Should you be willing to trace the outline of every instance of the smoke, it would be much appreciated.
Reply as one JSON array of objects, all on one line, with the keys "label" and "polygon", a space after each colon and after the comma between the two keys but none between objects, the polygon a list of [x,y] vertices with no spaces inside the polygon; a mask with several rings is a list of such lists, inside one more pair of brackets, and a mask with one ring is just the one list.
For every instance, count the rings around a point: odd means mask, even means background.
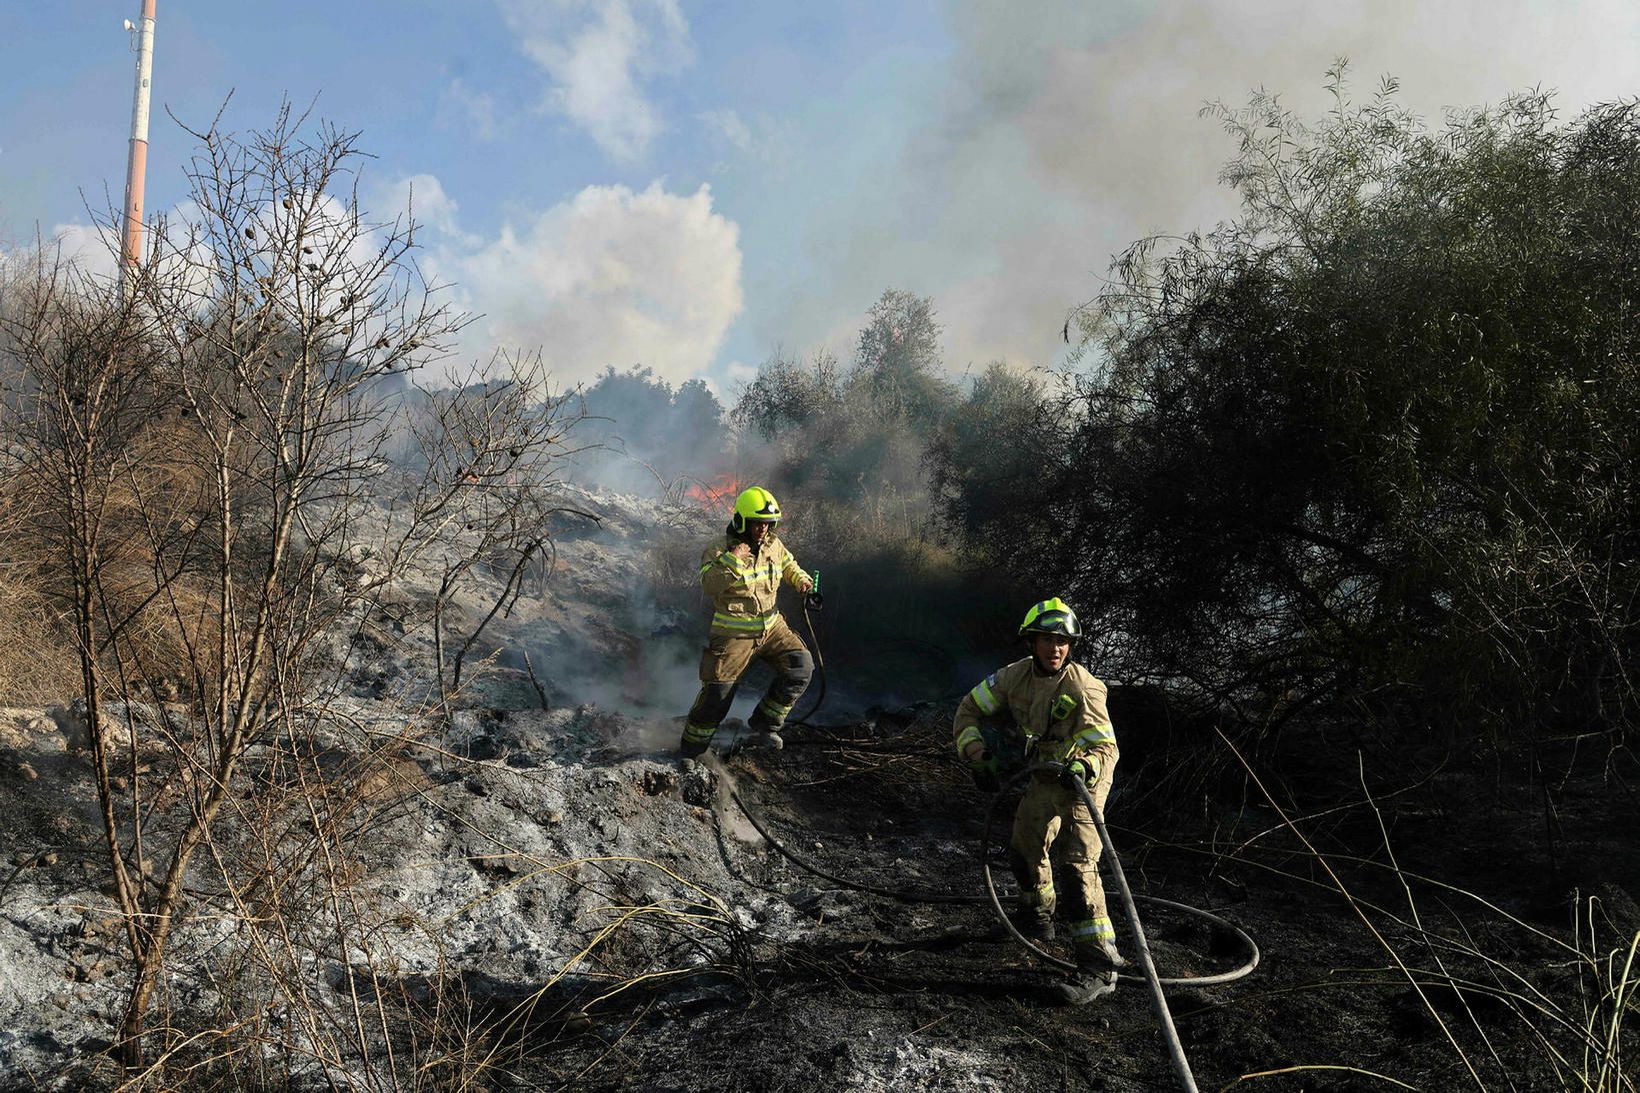
[{"label": "smoke", "polygon": [[540,68],[550,83],[542,108],[563,115],[587,132],[606,153],[620,161],[639,159],[664,128],[647,87],[651,80],[681,72],[694,60],[688,24],[675,0],[608,0],[594,5],[572,0],[499,0],[500,9],[510,29],[518,36],[521,52]]},{"label": "smoke", "polygon": [[[471,354],[481,355],[498,346],[542,350],[555,377],[562,383],[587,382],[608,366],[646,365],[671,382],[681,382],[704,370],[715,357],[729,327],[743,307],[738,226],[715,210],[709,186],[686,195],[668,193],[658,181],[638,192],[623,186],[588,186],[572,198],[532,215],[521,225],[506,224],[495,238],[479,239],[456,230],[451,202],[435,206],[444,228],[430,249],[429,268],[441,279],[456,283],[459,300],[485,312],[468,330],[464,340]],[[443,193],[432,176],[420,176],[418,203],[424,192]]]},{"label": "smoke", "polygon": [[576,429],[577,452],[572,476],[582,483],[652,497],[685,492],[691,484],[713,482],[727,470],[731,444],[723,407],[701,380],[689,380],[675,388],[648,368],[634,368],[621,372],[611,367],[571,402],[585,416]]},{"label": "smoke", "polygon": [[[1554,90],[1568,115],[1588,103],[1633,94],[1640,65],[1640,6],[1614,0],[1561,5],[1469,0],[1438,5],[1399,0],[1340,2],[1195,0],[1155,5],[1060,4],[998,5],[962,0],[947,8],[955,49],[935,82],[903,102],[936,104],[902,122],[912,137],[893,163],[878,164],[805,222],[811,249],[827,254],[829,292],[807,292],[771,322],[769,333],[805,344],[836,335],[837,316],[858,314],[862,299],[885,284],[903,285],[934,298],[946,323],[954,368],[993,359],[1045,365],[1064,347],[1058,336],[1068,310],[1094,295],[1111,255],[1145,234],[1207,228],[1235,212],[1234,195],[1215,182],[1218,169],[1236,150],[1214,121],[1197,116],[1206,101],[1240,105],[1257,88],[1276,92],[1303,117],[1316,117],[1328,107],[1323,75],[1339,56],[1350,57],[1354,95],[1365,99],[1385,74],[1401,79],[1400,101],[1438,121],[1442,109],[1474,106],[1538,86]],[[885,245],[883,225],[893,225],[893,245]]]}]

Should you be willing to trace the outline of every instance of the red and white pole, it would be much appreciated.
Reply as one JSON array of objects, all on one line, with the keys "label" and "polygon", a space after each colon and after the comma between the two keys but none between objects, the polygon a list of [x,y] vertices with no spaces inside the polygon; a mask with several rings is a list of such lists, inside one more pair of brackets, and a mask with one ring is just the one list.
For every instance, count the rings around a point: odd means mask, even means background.
[{"label": "red and white pole", "polygon": [[144,218],[144,198],[156,0],[143,0],[143,11],[139,31],[138,55],[129,151],[124,214],[121,237],[120,279],[127,292],[132,286],[128,274],[134,270],[140,259]]}]

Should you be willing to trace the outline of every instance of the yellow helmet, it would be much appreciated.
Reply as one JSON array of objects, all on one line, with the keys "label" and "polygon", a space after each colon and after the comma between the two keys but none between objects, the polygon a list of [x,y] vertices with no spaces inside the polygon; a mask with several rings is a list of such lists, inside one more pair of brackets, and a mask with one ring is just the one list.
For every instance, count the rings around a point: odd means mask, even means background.
[{"label": "yellow helmet", "polygon": [[760,486],[752,486],[741,492],[737,497],[731,522],[732,529],[737,533],[743,533],[749,521],[776,524],[781,520],[781,510],[778,502],[772,493]]},{"label": "yellow helmet", "polygon": [[1019,630],[1019,635],[1023,637],[1036,633],[1063,636],[1074,641],[1082,636],[1078,620],[1074,611],[1061,599],[1054,597],[1031,606]]}]

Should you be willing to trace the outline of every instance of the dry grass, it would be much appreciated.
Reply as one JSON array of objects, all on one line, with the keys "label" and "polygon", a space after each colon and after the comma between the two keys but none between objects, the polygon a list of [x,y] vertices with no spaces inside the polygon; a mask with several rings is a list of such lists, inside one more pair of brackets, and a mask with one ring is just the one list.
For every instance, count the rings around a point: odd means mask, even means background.
[{"label": "dry grass", "polygon": [[[1352,806],[1369,811],[1376,820],[1380,846],[1366,856],[1320,849],[1308,829],[1316,816],[1291,816],[1232,742],[1221,733],[1220,738],[1314,868],[1307,877],[1282,866],[1263,866],[1290,882],[1335,891],[1390,963],[1381,967],[1356,969],[1365,985],[1389,989],[1405,985],[1473,1089],[1519,1089],[1521,1051],[1534,1052],[1538,1066],[1554,1075],[1555,1087],[1587,1093],[1635,1093],[1634,1036],[1624,1019],[1636,1007],[1640,976],[1640,934],[1631,923],[1614,924],[1596,896],[1576,895],[1571,937],[1533,925],[1476,892],[1402,868],[1381,803],[1360,771],[1361,796]],[[1301,1070],[1345,1070],[1368,1074],[1342,1062],[1265,1070],[1240,1076],[1232,1085]],[[1390,881],[1378,887],[1401,898],[1399,907],[1381,895],[1375,902],[1358,891],[1363,880]],[[1253,840],[1246,841],[1233,855],[1244,862]],[[1361,881],[1346,882],[1343,871],[1355,870]],[[1499,1022],[1489,1010],[1510,1015],[1510,1023]]]},{"label": "dry grass", "polygon": [[57,612],[50,600],[26,584],[0,579],[0,706],[34,706],[60,701],[79,689],[79,669],[71,638],[57,622]]}]

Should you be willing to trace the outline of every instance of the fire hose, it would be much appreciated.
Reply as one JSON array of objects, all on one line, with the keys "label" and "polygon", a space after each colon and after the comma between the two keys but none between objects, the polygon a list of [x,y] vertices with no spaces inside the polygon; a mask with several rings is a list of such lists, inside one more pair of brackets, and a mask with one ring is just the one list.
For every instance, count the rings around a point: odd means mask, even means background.
[{"label": "fire hose", "polygon": [[814,727],[813,719],[825,701],[827,678],[824,658],[811,613],[819,613],[824,605],[824,598],[820,590],[820,573],[818,568],[813,575],[813,583],[809,591],[804,594],[802,602],[803,619],[816,662],[819,687],[815,702],[801,718],[788,717],[786,724]]},{"label": "fire hose", "polygon": [[[1245,931],[1214,913],[1182,903],[1132,893],[1102,812],[1081,778],[1067,778],[1089,811],[1105,853],[1137,952],[1140,974],[1115,973],[1116,980],[1144,982],[1169,1052],[1170,1063],[1181,1091],[1196,1093],[1197,1086],[1166,1001],[1164,986],[1202,987],[1233,982],[1251,974],[1261,958],[1257,944]],[[999,806],[1006,793],[1028,777],[1038,773],[1061,773],[1060,763],[1037,763],[1016,771],[990,799],[979,848],[986,893],[984,897],[954,893],[907,892],[875,886],[827,872],[793,852],[777,839],[733,787],[730,795],[754,828],[779,854],[807,872],[842,887],[907,903],[954,904],[988,903],[1008,933],[1034,955],[1053,966],[1074,972],[1078,965],[1043,950],[1023,935],[1006,913],[997,890],[990,863],[991,839]],[[1139,901],[1198,917],[1236,937],[1248,953],[1246,960],[1229,971],[1203,976],[1161,977],[1157,970],[1137,908]],[[826,683],[825,663],[811,613],[820,611],[824,604],[816,571],[815,582],[802,601],[804,622],[816,660],[820,684],[815,703],[801,718],[789,718],[786,724],[818,728],[813,719],[825,701]]]},{"label": "fire hose", "polygon": [[[1174,901],[1132,893],[1101,812],[1094,803],[1084,784],[1077,780],[1078,789],[1093,818],[1104,847],[1138,953],[1142,974],[1119,973],[1118,980],[1148,984],[1151,1002],[1169,1048],[1170,1060],[1181,1088],[1192,1092],[1197,1089],[1163,993],[1164,986],[1202,987],[1229,983],[1245,977],[1257,967],[1261,956],[1256,942],[1244,931],[1215,913]],[[831,873],[800,856],[775,837],[764,822],[734,788],[729,794],[757,831],[780,855],[807,872],[842,887],[907,903],[948,904],[989,904],[1010,935],[1036,956],[1054,966],[1074,971],[1077,965],[1041,949],[1019,932],[1004,910],[989,864],[992,838],[999,806],[1006,792],[1032,773],[1061,770],[1058,764],[1031,765],[1013,774],[990,802],[980,842],[980,855],[986,891],[984,896],[957,893],[911,892],[879,887]],[[1232,934],[1244,946],[1248,957],[1234,969],[1205,976],[1162,977],[1158,973],[1135,905],[1141,902],[1167,908],[1196,917]]]}]

